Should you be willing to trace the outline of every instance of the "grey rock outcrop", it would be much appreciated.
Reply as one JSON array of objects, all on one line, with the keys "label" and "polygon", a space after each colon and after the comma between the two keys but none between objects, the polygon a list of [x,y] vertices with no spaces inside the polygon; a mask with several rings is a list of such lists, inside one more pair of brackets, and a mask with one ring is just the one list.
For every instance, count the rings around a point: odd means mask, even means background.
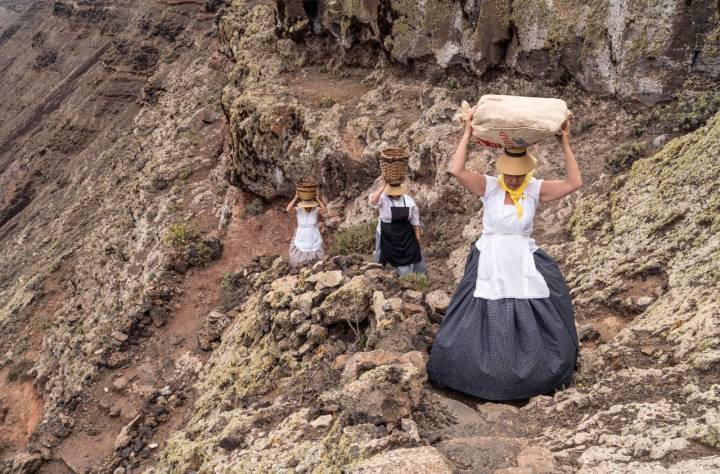
[{"label": "grey rock outcrop", "polygon": [[442,67],[461,66],[479,76],[495,66],[506,66],[528,76],[556,84],[570,75],[589,91],[654,102],[665,99],[678,89],[689,71],[696,71],[713,78],[720,77],[717,38],[718,19],[717,6],[710,2],[688,2],[677,0],[660,3],[648,0],[629,2],[621,0],[599,0],[580,4],[566,0],[553,2],[542,0],[476,0],[469,2],[451,2],[436,0],[418,2],[348,1],[317,1],[283,0],[278,3],[278,22],[281,29],[296,34],[302,24],[308,32],[330,33],[342,48],[350,49],[357,45],[371,44],[402,64],[431,57]]}]

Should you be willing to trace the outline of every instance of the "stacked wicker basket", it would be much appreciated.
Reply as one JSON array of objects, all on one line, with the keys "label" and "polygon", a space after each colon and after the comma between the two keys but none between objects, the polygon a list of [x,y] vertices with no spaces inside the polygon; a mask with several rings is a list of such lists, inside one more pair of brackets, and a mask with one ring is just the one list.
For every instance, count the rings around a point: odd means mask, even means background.
[{"label": "stacked wicker basket", "polygon": [[380,167],[382,175],[386,183],[392,186],[396,186],[401,184],[405,181],[408,167],[409,154],[406,149],[398,148],[388,148],[380,151],[379,156]]},{"label": "stacked wicker basket", "polygon": [[310,180],[304,179],[297,184],[296,189],[298,195],[303,202],[308,203],[317,203],[317,193],[318,185],[314,182]]}]

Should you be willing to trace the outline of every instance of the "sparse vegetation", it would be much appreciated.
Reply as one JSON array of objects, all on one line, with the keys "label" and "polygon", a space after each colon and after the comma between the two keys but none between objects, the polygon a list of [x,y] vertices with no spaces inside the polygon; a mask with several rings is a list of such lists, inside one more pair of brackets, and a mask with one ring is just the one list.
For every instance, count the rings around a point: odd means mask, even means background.
[{"label": "sparse vegetation", "polygon": [[348,227],[339,231],[336,235],[329,252],[334,255],[347,255],[356,253],[363,254],[368,254],[374,252],[376,223],[373,221],[368,221]]},{"label": "sparse vegetation", "polygon": [[409,273],[400,277],[401,282],[402,282],[413,290],[425,292],[429,289],[429,282],[428,278],[426,274],[418,273]]},{"label": "sparse vegetation", "polygon": [[587,118],[580,118],[580,119],[572,123],[572,135],[580,135],[592,128],[595,124],[594,120]]},{"label": "sparse vegetation", "polygon": [[219,308],[224,311],[228,311],[241,303],[245,295],[245,291],[242,290],[241,285],[243,278],[242,273],[225,273],[220,284],[220,297]]},{"label": "sparse vegetation", "polygon": [[212,249],[202,242],[190,244],[188,248],[188,263],[193,266],[205,266],[211,261],[212,257]]},{"label": "sparse vegetation", "polygon": [[682,97],[678,103],[675,113],[671,115],[672,123],[672,131],[677,133],[680,132],[690,132],[706,124],[708,120],[720,111],[720,92],[705,92],[695,95]]},{"label": "sparse vegetation", "polygon": [[606,164],[609,170],[615,173],[620,173],[630,169],[633,163],[643,156],[645,152],[645,144],[641,142],[629,142],[631,143],[626,143],[617,148],[614,154],[607,160]]},{"label": "sparse vegetation", "polygon": [[633,133],[635,137],[639,137],[643,135],[647,129],[648,123],[641,117],[636,118],[631,124]]},{"label": "sparse vegetation", "polygon": [[260,198],[256,198],[245,206],[245,214],[256,215],[261,214],[264,210],[264,206],[263,202]]},{"label": "sparse vegetation", "polygon": [[21,359],[15,363],[11,365],[11,366],[7,375],[7,380],[11,382],[20,381],[20,382],[24,381],[29,380],[30,377],[28,377],[27,372],[33,367],[34,363],[27,359]]},{"label": "sparse vegetation", "polygon": [[180,171],[177,178],[183,181],[187,180],[192,174],[192,170],[186,169],[184,169]]},{"label": "sparse vegetation", "polygon": [[332,98],[328,96],[323,96],[320,100],[320,106],[323,108],[330,108],[335,105],[336,101]]},{"label": "sparse vegetation", "polygon": [[173,224],[163,233],[163,242],[168,246],[180,250],[185,249],[187,246],[198,238],[198,230],[195,224],[183,222]]},{"label": "sparse vegetation", "polygon": [[60,269],[62,262],[62,258],[57,258],[51,262],[48,267],[48,273],[54,273]]}]

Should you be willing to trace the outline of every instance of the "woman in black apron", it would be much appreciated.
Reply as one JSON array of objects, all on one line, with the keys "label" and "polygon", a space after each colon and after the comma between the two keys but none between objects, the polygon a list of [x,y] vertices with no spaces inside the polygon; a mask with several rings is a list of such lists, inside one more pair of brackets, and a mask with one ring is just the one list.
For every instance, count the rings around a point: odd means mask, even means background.
[{"label": "woman in black apron", "polygon": [[413,198],[407,195],[407,187],[403,184],[396,186],[386,185],[381,177],[381,187],[370,195],[370,204],[379,209],[379,220],[376,232],[376,240],[375,261],[384,265],[389,264],[395,267],[400,276],[410,273],[426,273],[426,263],[421,251],[419,241],[422,235],[422,230],[419,218],[419,211]]}]

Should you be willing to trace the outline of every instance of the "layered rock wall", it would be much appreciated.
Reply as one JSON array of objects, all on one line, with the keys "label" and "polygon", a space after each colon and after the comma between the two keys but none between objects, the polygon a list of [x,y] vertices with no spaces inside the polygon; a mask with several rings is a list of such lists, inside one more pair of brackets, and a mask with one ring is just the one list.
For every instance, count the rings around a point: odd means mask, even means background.
[{"label": "layered rock wall", "polygon": [[370,43],[393,60],[406,64],[431,58],[444,68],[458,66],[478,76],[495,67],[502,66],[533,78],[555,83],[573,78],[591,92],[653,102],[666,99],[678,90],[689,72],[698,72],[713,78],[720,77],[717,56],[718,10],[714,2],[597,0],[592,2],[531,0],[476,0],[468,2],[437,0],[418,2],[358,1],[306,2],[278,1],[278,22],[281,30],[296,36],[303,31],[330,35],[344,48],[349,49],[359,44]]}]

